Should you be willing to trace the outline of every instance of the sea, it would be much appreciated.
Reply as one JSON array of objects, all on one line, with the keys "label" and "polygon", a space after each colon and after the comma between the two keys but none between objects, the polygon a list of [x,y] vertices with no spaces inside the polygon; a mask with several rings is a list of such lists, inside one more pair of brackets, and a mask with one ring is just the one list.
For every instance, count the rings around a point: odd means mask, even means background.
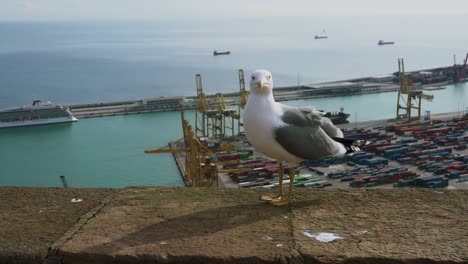
[{"label": "sea", "polygon": [[[404,58],[406,72],[462,63],[468,51],[468,36],[458,29],[467,21],[468,16],[439,16],[407,17],[283,17],[261,18],[131,21],[0,22],[0,109],[31,104],[36,99],[67,105],[174,96],[191,96],[196,94],[195,75],[202,74],[203,89],[206,94],[234,92],[239,91],[238,69],[243,69],[247,77],[254,69],[267,69],[272,72],[275,86],[288,86],[391,74],[398,71],[398,58]],[[63,186],[59,176],[64,176],[69,186],[75,187],[178,186],[184,185],[171,154],[145,154],[144,150],[162,147],[171,141],[182,137],[180,114],[176,111],[83,119],[76,123],[4,129],[0,129],[0,186],[27,186],[56,187]],[[342,107],[350,115],[349,122],[395,118],[397,96],[395,92],[312,99],[285,102],[294,106],[312,105],[328,111],[337,111]],[[433,113],[462,112],[468,107],[468,84],[447,85],[446,89],[425,92],[435,96],[433,102],[423,102],[423,110]],[[394,45],[377,46],[378,40],[395,41]],[[224,56],[213,56],[213,50],[232,52]],[[188,118],[194,121],[194,111],[187,111]],[[327,35],[327,39],[314,39],[314,35]]]}]

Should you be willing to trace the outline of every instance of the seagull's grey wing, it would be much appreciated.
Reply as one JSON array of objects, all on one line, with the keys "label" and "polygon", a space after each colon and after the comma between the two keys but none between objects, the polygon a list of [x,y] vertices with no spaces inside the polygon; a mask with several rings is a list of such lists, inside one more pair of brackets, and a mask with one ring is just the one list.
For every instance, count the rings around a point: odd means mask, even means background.
[{"label": "seagull's grey wing", "polygon": [[290,125],[303,126],[319,126],[324,113],[319,111],[312,107],[291,107],[283,105],[283,110],[282,121]]},{"label": "seagull's grey wing", "polygon": [[323,117],[322,120],[321,124],[321,128],[325,131],[328,136],[333,137],[343,138],[344,134],[343,134],[342,130],[335,126],[329,118]]},{"label": "seagull's grey wing", "polygon": [[328,136],[333,137],[343,137],[343,132],[333,124],[329,118],[323,117],[325,113],[318,110],[312,107],[292,107],[284,106],[284,113],[282,117],[283,122],[289,125],[309,127],[314,127],[318,126],[322,128]]},{"label": "seagull's grey wing", "polygon": [[318,159],[332,155],[339,154],[340,149],[337,147],[337,143],[329,137],[342,137],[343,133],[337,128],[336,128],[328,118],[322,117],[323,113],[311,107],[302,107],[298,108],[292,107],[286,107],[282,116],[283,122],[287,124],[287,126],[281,127],[275,129],[275,138],[283,148],[294,155],[304,159]]}]

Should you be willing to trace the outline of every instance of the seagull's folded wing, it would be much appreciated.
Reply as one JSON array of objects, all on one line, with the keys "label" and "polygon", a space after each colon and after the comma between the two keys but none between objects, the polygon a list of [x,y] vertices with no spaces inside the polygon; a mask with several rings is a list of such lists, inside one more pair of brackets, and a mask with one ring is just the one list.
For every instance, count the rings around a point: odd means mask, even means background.
[{"label": "seagull's folded wing", "polygon": [[340,129],[336,128],[329,119],[322,116],[324,113],[312,107],[285,107],[281,118],[286,125],[275,129],[275,138],[282,147],[290,153],[298,157],[305,159],[318,159],[339,153],[339,150],[334,143],[334,140],[330,137],[343,137],[343,134]]},{"label": "seagull's folded wing", "polygon": [[312,107],[289,107],[282,105],[284,106],[284,110],[283,114],[281,118],[286,124],[298,126],[317,127],[321,125],[322,115],[323,117],[324,113]]}]

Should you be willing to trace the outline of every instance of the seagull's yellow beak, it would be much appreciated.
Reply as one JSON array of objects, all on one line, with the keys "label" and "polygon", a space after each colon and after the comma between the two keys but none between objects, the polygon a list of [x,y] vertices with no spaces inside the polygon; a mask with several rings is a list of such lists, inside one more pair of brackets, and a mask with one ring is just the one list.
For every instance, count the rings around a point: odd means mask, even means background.
[{"label": "seagull's yellow beak", "polygon": [[259,88],[263,88],[266,82],[267,81],[261,80],[257,83],[257,87]]}]

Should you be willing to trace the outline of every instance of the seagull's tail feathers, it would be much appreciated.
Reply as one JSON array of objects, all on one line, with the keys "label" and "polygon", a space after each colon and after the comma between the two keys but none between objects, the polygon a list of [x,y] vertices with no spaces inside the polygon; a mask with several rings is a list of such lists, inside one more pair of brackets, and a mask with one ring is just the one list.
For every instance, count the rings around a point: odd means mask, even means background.
[{"label": "seagull's tail feathers", "polygon": [[362,151],[364,146],[368,145],[372,142],[364,140],[358,140],[346,138],[338,137],[332,137],[332,139],[339,143],[343,144],[346,149],[346,154],[354,153],[357,152]]}]

